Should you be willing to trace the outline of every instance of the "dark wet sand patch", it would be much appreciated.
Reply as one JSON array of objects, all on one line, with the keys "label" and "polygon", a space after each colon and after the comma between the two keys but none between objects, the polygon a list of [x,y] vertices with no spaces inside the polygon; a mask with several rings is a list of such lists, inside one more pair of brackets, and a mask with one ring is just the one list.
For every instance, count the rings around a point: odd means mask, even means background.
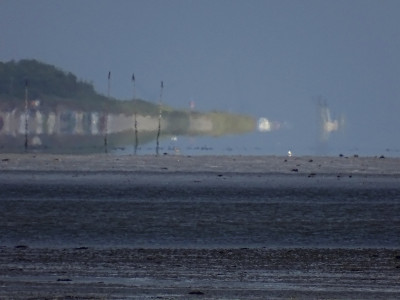
[{"label": "dark wet sand patch", "polygon": [[274,249],[261,248],[252,249],[98,249],[85,247],[61,249],[18,247],[0,247],[0,298],[27,299],[32,298],[111,299],[200,299],[243,299],[398,299],[400,295],[400,251],[395,249],[306,249],[302,248]]}]

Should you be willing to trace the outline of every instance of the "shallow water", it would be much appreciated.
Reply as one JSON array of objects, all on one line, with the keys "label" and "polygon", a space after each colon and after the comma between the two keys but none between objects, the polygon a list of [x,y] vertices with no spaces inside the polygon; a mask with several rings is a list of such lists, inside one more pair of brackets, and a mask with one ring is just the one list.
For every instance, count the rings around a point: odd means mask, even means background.
[{"label": "shallow water", "polygon": [[[293,140],[293,136],[289,137],[276,132],[274,133],[262,133],[257,131],[240,135],[216,136],[217,137],[202,136],[190,137],[186,136],[162,137],[160,141],[160,153],[191,155],[243,155],[247,156],[252,155],[287,155],[289,150],[296,156],[305,155],[326,155],[337,156],[341,153],[345,155],[376,156],[384,155],[388,157],[400,157],[400,149],[387,144],[385,145],[377,144],[365,146],[355,146],[348,143],[339,143],[332,141],[322,144],[315,141],[302,143]],[[156,142],[153,141],[145,144],[140,144],[136,154],[156,154]],[[126,145],[124,146],[111,149],[113,153],[119,155],[134,154],[134,145]]]},{"label": "shallow water", "polygon": [[108,174],[109,178],[96,184],[86,184],[75,181],[37,181],[33,184],[22,183],[0,184],[0,244],[8,246],[23,245],[46,247],[88,246],[105,247],[144,247],[209,248],[228,247],[232,248],[251,247],[400,247],[400,186],[380,187],[354,185],[354,189],[348,186],[320,187],[264,184],[261,178],[255,184],[252,180],[229,178],[222,184],[211,183],[223,180],[222,175],[212,175],[215,179],[204,180],[211,175],[182,175],[191,178],[190,183],[167,181],[162,184],[156,183],[159,177],[150,174],[148,179],[139,182],[113,179],[113,175]]}]

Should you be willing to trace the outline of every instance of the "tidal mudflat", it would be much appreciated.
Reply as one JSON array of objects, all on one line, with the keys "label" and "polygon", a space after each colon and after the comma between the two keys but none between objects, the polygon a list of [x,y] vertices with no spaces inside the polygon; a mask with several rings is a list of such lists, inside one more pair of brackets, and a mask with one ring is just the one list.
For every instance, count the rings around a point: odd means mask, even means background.
[{"label": "tidal mudflat", "polygon": [[0,298],[21,299],[33,298],[114,299],[311,299],[398,299],[400,294],[400,158],[361,157],[183,156],[42,155],[44,154],[0,154]]}]

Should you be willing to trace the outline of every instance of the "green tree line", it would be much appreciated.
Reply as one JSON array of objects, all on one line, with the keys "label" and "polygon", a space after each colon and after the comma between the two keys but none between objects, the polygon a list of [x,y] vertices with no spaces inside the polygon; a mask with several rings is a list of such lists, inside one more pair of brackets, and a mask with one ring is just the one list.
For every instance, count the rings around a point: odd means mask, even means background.
[{"label": "green tree line", "polygon": [[0,62],[0,99],[4,101],[13,102],[15,104],[23,102],[25,95],[25,83],[28,82],[29,100],[38,99],[44,101],[44,108],[52,109],[58,105],[65,105],[72,109],[91,110],[99,110],[114,113],[124,112],[129,113],[139,112],[153,115],[157,113],[158,109],[156,105],[140,99],[135,99],[135,102],[127,101],[122,101],[112,98],[110,99],[96,92],[92,84],[78,79],[75,75],[69,72],[65,72],[51,65],[40,62],[36,60],[19,60],[21,61]]},{"label": "green tree line", "polygon": [[[136,114],[158,116],[159,108],[156,104],[140,99],[135,99],[131,101],[124,101],[113,98],[109,98],[96,92],[92,84],[78,79],[74,74],[59,69],[54,66],[37,61],[25,59],[18,61],[0,62],[0,109],[12,109],[16,107],[23,108],[25,96],[25,82],[28,81],[29,100],[41,99],[41,110],[53,110],[61,106],[71,110],[94,111],[131,115]],[[187,133],[190,117],[196,115],[206,117],[212,120],[214,129],[214,135],[220,135],[234,133],[241,133],[255,129],[253,117],[235,115],[219,112],[203,113],[178,110],[165,106],[162,110],[163,118],[168,120],[169,132],[176,134]]]},{"label": "green tree line", "polygon": [[94,90],[92,84],[78,80],[74,74],[60,70],[53,66],[48,64],[42,63],[36,60],[22,60],[18,62],[12,61],[4,63],[0,61],[0,94],[15,98],[19,98],[24,97],[25,83],[27,79],[29,86],[29,91],[32,98],[39,98],[45,95],[63,98],[72,98],[86,96],[98,96]]}]

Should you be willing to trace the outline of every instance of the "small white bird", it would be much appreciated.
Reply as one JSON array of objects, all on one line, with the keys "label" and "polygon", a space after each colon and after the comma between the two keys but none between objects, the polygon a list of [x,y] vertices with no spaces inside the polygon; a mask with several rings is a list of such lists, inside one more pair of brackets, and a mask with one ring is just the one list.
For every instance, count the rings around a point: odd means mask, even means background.
[{"label": "small white bird", "polygon": [[288,153],[288,157],[291,157],[292,155],[292,153],[289,149]]}]

